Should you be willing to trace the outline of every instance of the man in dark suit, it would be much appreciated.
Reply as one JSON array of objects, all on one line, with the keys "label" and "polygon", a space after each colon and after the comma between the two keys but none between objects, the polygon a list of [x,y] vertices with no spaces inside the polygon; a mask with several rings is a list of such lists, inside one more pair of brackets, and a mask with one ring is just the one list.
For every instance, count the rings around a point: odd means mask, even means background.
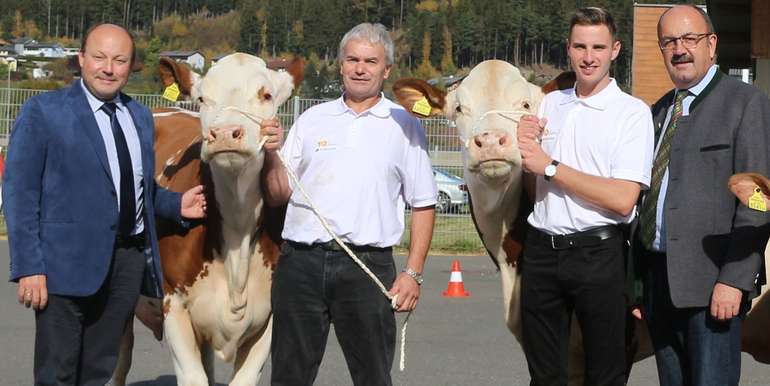
[{"label": "man in dark suit", "polygon": [[699,8],[689,5],[673,7],[661,16],[658,26],[659,44],[667,71],[676,88],[661,98],[652,108],[656,132],[656,143],[651,186],[641,205],[638,238],[645,263],[649,266],[646,290],[645,313],[654,345],[660,385],[738,385],[740,374],[740,338],[741,322],[755,289],[761,262],[761,250],[767,238],[760,235],[758,228],[768,222],[767,214],[740,205],[725,186],[733,173],[751,171],[764,172],[768,170],[768,130],[770,126],[770,104],[767,97],[757,89],[722,74],[715,65],[717,37],[708,16]]},{"label": "man in dark suit", "polygon": [[200,186],[181,194],[162,189],[154,183],[153,118],[148,109],[119,91],[126,85],[135,58],[133,37],[118,25],[104,24],[93,28],[86,34],[79,56],[82,78],[66,88],[34,97],[25,103],[14,125],[9,147],[3,193],[11,256],[11,280],[18,281],[18,300],[36,311],[36,329],[34,375],[36,385],[105,385],[115,367],[121,335],[139,294],[145,268],[145,254],[151,254],[156,279],[161,277],[154,218],[156,214],[183,222],[182,218],[202,218],[205,213],[205,200]]}]

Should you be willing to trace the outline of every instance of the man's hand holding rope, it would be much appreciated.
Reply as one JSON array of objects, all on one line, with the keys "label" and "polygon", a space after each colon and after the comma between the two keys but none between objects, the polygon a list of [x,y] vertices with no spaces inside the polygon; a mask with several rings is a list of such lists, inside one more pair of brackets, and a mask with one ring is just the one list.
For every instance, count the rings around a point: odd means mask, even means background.
[{"label": "man's hand holding rope", "polygon": [[396,278],[393,285],[389,290],[389,294],[397,298],[395,312],[406,312],[413,311],[417,305],[420,293],[420,288],[415,279],[407,274],[402,272]]}]

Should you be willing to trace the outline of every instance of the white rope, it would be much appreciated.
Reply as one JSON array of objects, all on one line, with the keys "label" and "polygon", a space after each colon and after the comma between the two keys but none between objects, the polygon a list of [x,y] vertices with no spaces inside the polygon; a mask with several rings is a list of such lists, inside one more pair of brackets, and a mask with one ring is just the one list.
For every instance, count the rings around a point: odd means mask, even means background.
[{"label": "white rope", "polygon": [[[383,295],[391,301],[391,308],[397,308],[397,296],[392,296],[381,282],[375,275],[331,229],[331,227],[317,209],[309,196],[300,183],[298,178],[292,169],[288,165],[279,151],[275,152],[283,164],[296,187],[299,188],[307,203],[321,223],[325,230],[352,259],[372,280],[379,288]],[[413,313],[410,311],[404,320],[401,333],[400,357],[399,366],[400,371],[404,371],[405,367],[405,346],[406,332],[409,316]],[[263,138],[262,145],[267,140]]]},{"label": "white rope", "polygon": [[[283,157],[280,151],[276,151],[275,153],[287,171],[287,173],[296,187],[297,187],[305,199],[308,205],[319,220],[326,231],[351,258],[371,279],[379,288],[382,294],[391,301],[391,306],[393,309],[397,308],[397,295],[391,295],[380,280],[376,276],[334,232],[324,217],[318,210],[309,195],[301,184],[298,177]],[[404,320],[401,331],[401,338],[399,368],[401,372],[405,370],[405,357],[406,331],[409,318],[413,311],[409,311]],[[223,110],[233,110],[238,112],[258,124],[260,124],[264,119],[244,111],[234,106],[227,106]],[[267,140],[267,135],[259,143],[257,151],[261,151]]]},{"label": "white rope", "polygon": [[[495,109],[484,112],[479,118],[475,120],[473,128],[470,134],[478,133],[481,123],[487,116],[495,114],[512,121],[515,123],[518,123],[522,116],[530,113],[529,111],[524,109],[506,110],[499,110]],[[471,138],[464,138],[463,136],[459,135],[462,143],[467,150],[469,147]]]}]

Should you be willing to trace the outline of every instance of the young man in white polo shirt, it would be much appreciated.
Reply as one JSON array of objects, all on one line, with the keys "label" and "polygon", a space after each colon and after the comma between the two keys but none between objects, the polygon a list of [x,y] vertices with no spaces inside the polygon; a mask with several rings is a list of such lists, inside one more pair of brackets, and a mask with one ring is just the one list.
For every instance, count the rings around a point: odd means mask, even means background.
[{"label": "young man in white polo shirt", "polygon": [[[302,185],[336,233],[397,297],[397,311],[411,311],[417,306],[424,263],[432,235],[437,191],[428,155],[425,133],[419,121],[402,108],[382,96],[382,86],[389,73],[393,59],[393,44],[386,29],[380,24],[362,23],[348,32],[340,43],[339,59],[345,92],[341,98],[311,108],[301,115],[291,129],[282,150],[284,157],[297,174]],[[262,135],[268,135],[265,178],[267,203],[271,205],[288,204],[283,236],[286,241],[273,278],[272,297],[273,316],[272,385],[312,385],[322,359],[330,326],[332,322],[355,385],[391,385],[390,370],[393,362],[396,331],[394,313],[389,301],[374,283],[333,240],[315,216],[299,191],[289,183],[286,172],[275,152],[280,146],[282,130],[273,119],[263,124]],[[404,229],[404,212],[406,202],[412,206],[411,242],[406,265],[398,276],[390,248],[399,242]]]},{"label": "young man in white polo shirt", "polygon": [[519,124],[518,138],[524,168],[536,186],[534,211],[527,220],[532,227],[527,236],[523,258],[520,267],[522,274],[521,293],[523,344],[533,385],[567,385],[567,354],[570,320],[574,310],[582,332],[585,356],[585,385],[625,385],[625,361],[624,340],[626,315],[625,296],[624,239],[618,225],[631,222],[640,190],[649,185],[653,145],[653,129],[649,108],[641,101],[621,91],[609,74],[610,65],[621,50],[614,23],[608,12],[599,8],[584,8],[577,11],[571,20],[567,51],[577,78],[574,88],[550,93],[542,101],[539,117],[525,116]]}]

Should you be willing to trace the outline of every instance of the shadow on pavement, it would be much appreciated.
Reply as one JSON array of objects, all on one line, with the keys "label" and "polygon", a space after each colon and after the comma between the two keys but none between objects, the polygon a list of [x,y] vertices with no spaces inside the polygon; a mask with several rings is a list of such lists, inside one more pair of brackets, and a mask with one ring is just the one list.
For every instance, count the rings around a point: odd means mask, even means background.
[{"label": "shadow on pavement", "polygon": [[[147,380],[138,382],[130,383],[129,386],[176,386],[177,384],[175,376],[171,375],[164,375],[159,377],[154,380]],[[227,386],[224,384],[220,383],[216,383],[215,386]]]}]

